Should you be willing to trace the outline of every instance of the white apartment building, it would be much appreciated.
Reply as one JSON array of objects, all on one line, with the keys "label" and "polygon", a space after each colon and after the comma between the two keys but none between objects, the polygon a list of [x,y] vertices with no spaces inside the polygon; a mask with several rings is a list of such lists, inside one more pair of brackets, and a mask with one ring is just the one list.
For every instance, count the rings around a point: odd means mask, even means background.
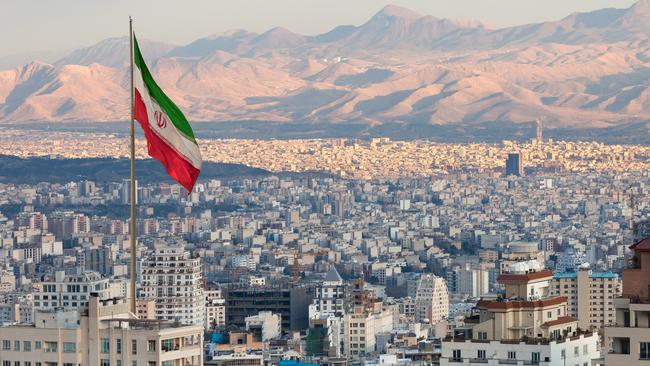
[{"label": "white apartment building", "polygon": [[202,270],[199,258],[191,258],[190,253],[182,247],[172,246],[159,246],[142,264],[142,282],[141,286],[142,296],[147,299],[154,299],[156,303],[156,317],[161,320],[178,321],[182,324],[190,325],[204,325],[205,311],[205,299],[202,286]]},{"label": "white apartment building", "polygon": [[92,293],[98,294],[99,298],[105,299],[110,297],[110,290],[109,279],[103,278],[96,272],[88,271],[78,275],[73,275],[67,274],[63,271],[57,271],[52,275],[48,275],[43,278],[39,285],[39,291],[34,294],[33,305],[35,310],[53,310],[57,308],[62,308],[66,310],[75,310],[79,308],[88,306],[88,301]]},{"label": "white apartment building", "polygon": [[325,276],[321,285],[316,288],[316,292],[313,300],[309,307],[309,318],[311,319],[318,316],[318,317],[331,315],[339,317],[343,316],[345,312],[344,306],[345,294],[345,289],[343,285],[343,281],[335,267],[333,265],[330,270]]},{"label": "white apartment building", "polygon": [[514,342],[466,340],[459,342],[454,342],[453,347],[442,347],[440,366],[451,365],[496,366],[502,365],[569,366],[592,366],[591,361],[597,353],[598,334],[594,333],[587,333],[571,338],[570,342],[560,341],[529,341]]},{"label": "white apartment building", "polygon": [[209,290],[204,290],[206,300],[205,303],[205,329],[211,329],[215,327],[225,327],[225,300],[223,297],[221,289],[211,289]]},{"label": "white apartment building", "polygon": [[203,357],[202,326],[184,326],[178,327],[156,320],[142,320],[129,313],[127,301],[122,299],[101,300],[95,296],[91,296],[88,308],[82,310],[58,311],[43,311],[35,313],[35,322],[32,326],[14,325],[0,328],[0,364],[14,366],[188,366],[202,366]]},{"label": "white apartment building", "polygon": [[449,315],[449,295],[446,283],[443,278],[430,274],[423,274],[418,281],[415,299],[415,314],[417,322],[427,322],[430,324],[435,324]]}]

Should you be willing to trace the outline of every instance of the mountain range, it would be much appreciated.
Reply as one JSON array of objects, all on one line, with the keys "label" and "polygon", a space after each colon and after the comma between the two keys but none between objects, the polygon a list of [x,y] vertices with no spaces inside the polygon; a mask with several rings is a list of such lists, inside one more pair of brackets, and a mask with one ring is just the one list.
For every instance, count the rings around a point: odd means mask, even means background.
[{"label": "mountain range", "polygon": [[[343,25],[317,36],[300,35],[280,27],[259,34],[240,29],[202,38],[183,46],[145,40],[140,41],[143,54],[159,84],[193,122],[218,122],[249,121],[315,125],[359,123],[374,127],[389,123],[400,123],[411,126],[459,125],[470,127],[496,123],[527,124],[541,117],[547,128],[623,128],[627,124],[650,126],[650,0],[641,0],[628,9],[608,9],[572,14],[562,20],[497,29],[484,22],[442,19],[389,5],[360,26]],[[0,122],[53,121],[118,121],[128,119],[128,37],[107,39],[89,47],[77,50],[51,64],[35,61],[18,68],[0,72]]]}]

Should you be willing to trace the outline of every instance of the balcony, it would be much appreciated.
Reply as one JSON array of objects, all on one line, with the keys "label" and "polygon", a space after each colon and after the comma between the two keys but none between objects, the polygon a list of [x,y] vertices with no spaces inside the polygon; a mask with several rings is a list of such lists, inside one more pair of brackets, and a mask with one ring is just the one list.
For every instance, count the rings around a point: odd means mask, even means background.
[{"label": "balcony", "polygon": [[499,359],[499,364],[502,365],[517,365],[519,361],[515,359],[501,359],[500,361]]}]

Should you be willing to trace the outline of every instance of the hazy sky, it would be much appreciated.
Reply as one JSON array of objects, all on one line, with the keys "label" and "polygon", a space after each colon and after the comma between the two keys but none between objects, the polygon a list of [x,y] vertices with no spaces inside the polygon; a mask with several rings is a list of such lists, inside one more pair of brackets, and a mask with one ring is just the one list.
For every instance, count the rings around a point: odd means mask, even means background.
[{"label": "hazy sky", "polygon": [[390,3],[410,8],[419,12],[436,16],[460,19],[480,19],[500,27],[562,18],[572,12],[592,10],[607,7],[629,7],[634,0],[391,0],[206,0],[1,0],[0,23],[0,57],[18,54],[48,51],[65,51],[82,46],[86,46],[108,37],[127,35],[127,15],[132,15],[135,20],[135,28],[139,37],[179,44],[184,44],[203,36],[231,29],[240,28],[261,32],[278,25],[303,34],[317,34],[342,24],[360,25],[384,6]]}]

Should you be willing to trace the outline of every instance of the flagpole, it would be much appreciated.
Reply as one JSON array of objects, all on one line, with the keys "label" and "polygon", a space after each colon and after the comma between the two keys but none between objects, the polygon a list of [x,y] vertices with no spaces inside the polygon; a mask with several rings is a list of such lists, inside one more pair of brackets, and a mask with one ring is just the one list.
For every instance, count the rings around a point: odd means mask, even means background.
[{"label": "flagpole", "polygon": [[130,251],[131,255],[130,260],[130,309],[133,314],[137,314],[136,309],[136,224],[135,220],[136,214],[136,196],[135,165],[135,134],[134,111],[134,70],[133,47],[133,36],[132,19],[129,15],[129,34],[130,56],[130,146]]}]

